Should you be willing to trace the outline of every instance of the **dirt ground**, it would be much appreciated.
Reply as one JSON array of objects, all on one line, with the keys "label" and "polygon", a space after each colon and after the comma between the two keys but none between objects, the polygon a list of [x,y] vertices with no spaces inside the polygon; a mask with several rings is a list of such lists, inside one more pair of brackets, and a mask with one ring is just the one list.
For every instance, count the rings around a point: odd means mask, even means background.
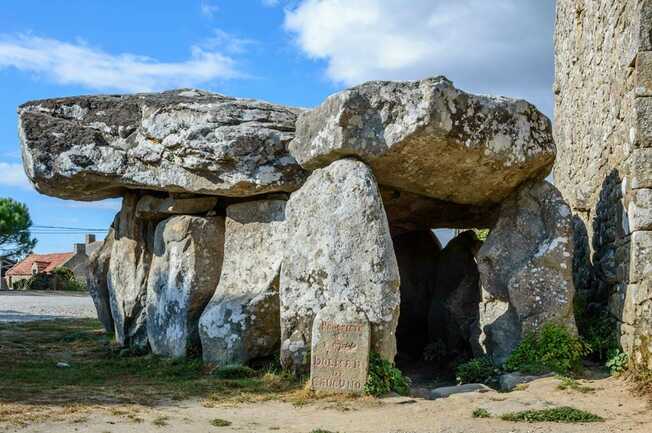
[{"label": "dirt ground", "polygon": [[[200,399],[167,402],[153,407],[137,405],[48,406],[9,404],[0,404],[0,417],[9,410],[31,412],[33,420],[22,426],[6,424],[4,430],[10,432],[69,432],[116,433],[137,431],[142,433],[177,432],[269,432],[308,433],[321,429],[329,432],[350,433],[503,433],[548,432],[553,433],[652,432],[652,410],[648,402],[631,394],[627,383],[617,378],[582,381],[583,385],[595,388],[591,393],[557,389],[560,382],[557,378],[545,378],[529,384],[526,389],[505,393],[494,392],[461,394],[434,401],[405,397],[391,397],[378,400],[367,398],[356,399],[326,398],[300,405],[274,400],[251,403],[215,403]],[[605,418],[605,422],[588,424],[517,423],[498,420],[472,418],[472,411],[477,408],[486,408],[493,416],[520,410],[546,408],[555,406],[571,406],[589,411]],[[230,422],[228,426],[216,427],[210,423],[216,418]]]},{"label": "dirt ground", "polygon": [[[304,390],[304,380],[289,377],[272,365],[236,375],[227,369],[210,370],[198,360],[170,360],[149,355],[137,356],[123,353],[101,329],[99,321],[86,319],[58,320],[0,324],[0,432],[87,432],[91,433],[226,432],[349,433],[523,433],[527,432],[574,433],[630,432],[652,433],[652,408],[647,398],[637,397],[632,391],[633,384],[617,377],[607,377],[602,371],[586,370],[586,379],[574,381],[572,387],[560,388],[561,379],[553,377],[538,380],[509,393],[490,391],[455,395],[448,398],[431,401],[411,397],[365,398],[316,396]],[[499,420],[502,414],[524,410],[553,408],[571,406],[605,418],[603,422],[587,424],[524,423]],[[473,418],[475,409],[486,409],[491,418]]]}]

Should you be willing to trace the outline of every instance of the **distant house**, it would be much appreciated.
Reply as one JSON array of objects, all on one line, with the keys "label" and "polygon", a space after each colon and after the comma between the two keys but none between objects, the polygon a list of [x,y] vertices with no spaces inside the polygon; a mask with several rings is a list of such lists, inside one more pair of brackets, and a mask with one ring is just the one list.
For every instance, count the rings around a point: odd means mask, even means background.
[{"label": "distant house", "polygon": [[8,288],[5,277],[6,273],[10,269],[17,263],[13,260],[5,257],[0,257],[0,290],[7,290]]},{"label": "distant house", "polygon": [[17,263],[7,271],[4,279],[7,287],[11,290],[15,289],[18,282],[29,279],[33,276],[39,274],[50,275],[56,268],[66,268],[72,271],[79,281],[86,281],[88,269],[88,257],[95,251],[100,248],[103,242],[96,240],[94,235],[88,234],[84,243],[80,243],[74,244],[73,252],[44,254],[31,254],[23,260]]}]

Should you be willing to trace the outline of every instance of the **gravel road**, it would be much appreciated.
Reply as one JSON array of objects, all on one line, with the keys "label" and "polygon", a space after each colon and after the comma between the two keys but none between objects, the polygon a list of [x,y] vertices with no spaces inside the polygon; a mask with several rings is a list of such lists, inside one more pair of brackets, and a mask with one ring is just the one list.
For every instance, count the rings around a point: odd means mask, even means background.
[{"label": "gravel road", "polygon": [[96,318],[96,313],[92,299],[88,294],[76,294],[57,292],[20,292],[0,291],[0,322],[20,322],[38,320],[44,320],[64,318]]}]

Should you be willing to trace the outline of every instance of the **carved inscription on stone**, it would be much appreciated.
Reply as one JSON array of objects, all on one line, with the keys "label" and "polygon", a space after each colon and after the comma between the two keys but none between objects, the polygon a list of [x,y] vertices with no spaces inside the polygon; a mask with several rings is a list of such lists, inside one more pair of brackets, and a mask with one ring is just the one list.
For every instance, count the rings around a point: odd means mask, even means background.
[{"label": "carved inscription on stone", "polygon": [[367,377],[370,339],[370,329],[368,321],[364,315],[357,313],[352,305],[329,304],[317,314],[313,323],[311,359],[311,388],[315,390],[344,393],[363,393]]}]

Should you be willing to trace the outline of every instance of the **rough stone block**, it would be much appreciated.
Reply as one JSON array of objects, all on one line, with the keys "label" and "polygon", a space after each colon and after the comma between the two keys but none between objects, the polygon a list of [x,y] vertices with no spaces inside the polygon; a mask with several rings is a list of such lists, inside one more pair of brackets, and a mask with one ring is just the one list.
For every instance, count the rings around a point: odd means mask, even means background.
[{"label": "rough stone block", "polygon": [[277,350],[280,342],[279,295],[279,277],[286,237],[285,226],[285,200],[260,200],[230,205],[227,209],[224,262],[220,281],[213,297],[202,314],[199,327],[204,361],[220,365],[243,364],[254,358],[271,355]]},{"label": "rough stone block", "polygon": [[645,149],[634,149],[628,160],[631,183],[631,188],[635,189],[646,188],[652,188],[652,148]]},{"label": "rough stone block", "polygon": [[199,350],[198,320],[207,303],[213,294],[219,281],[223,258],[224,238],[224,217],[175,216],[163,221],[157,226],[154,243],[154,253],[147,285],[147,332],[152,352],[159,355],[170,357],[184,357]]},{"label": "rough stone block", "polygon": [[632,232],[639,231],[652,230],[652,189],[640,189],[632,191],[628,207],[628,211],[629,227]]},{"label": "rough stone block", "polygon": [[629,265],[629,283],[638,283],[646,279],[650,279],[652,274],[652,231],[639,231],[633,233],[631,236],[631,253]]},{"label": "rough stone block", "polygon": [[312,333],[311,362],[311,388],[317,391],[362,394],[367,380],[370,344],[370,330],[369,323],[364,314],[359,312],[357,308],[351,304],[332,303],[321,309],[314,318]]},{"label": "rough stone block", "polygon": [[176,198],[172,197],[162,198],[149,195],[144,195],[139,201],[137,205],[136,212],[137,217],[143,218],[162,219],[168,218],[171,215],[189,215],[204,214],[213,209],[218,202],[218,198],[208,196],[188,198]]}]

